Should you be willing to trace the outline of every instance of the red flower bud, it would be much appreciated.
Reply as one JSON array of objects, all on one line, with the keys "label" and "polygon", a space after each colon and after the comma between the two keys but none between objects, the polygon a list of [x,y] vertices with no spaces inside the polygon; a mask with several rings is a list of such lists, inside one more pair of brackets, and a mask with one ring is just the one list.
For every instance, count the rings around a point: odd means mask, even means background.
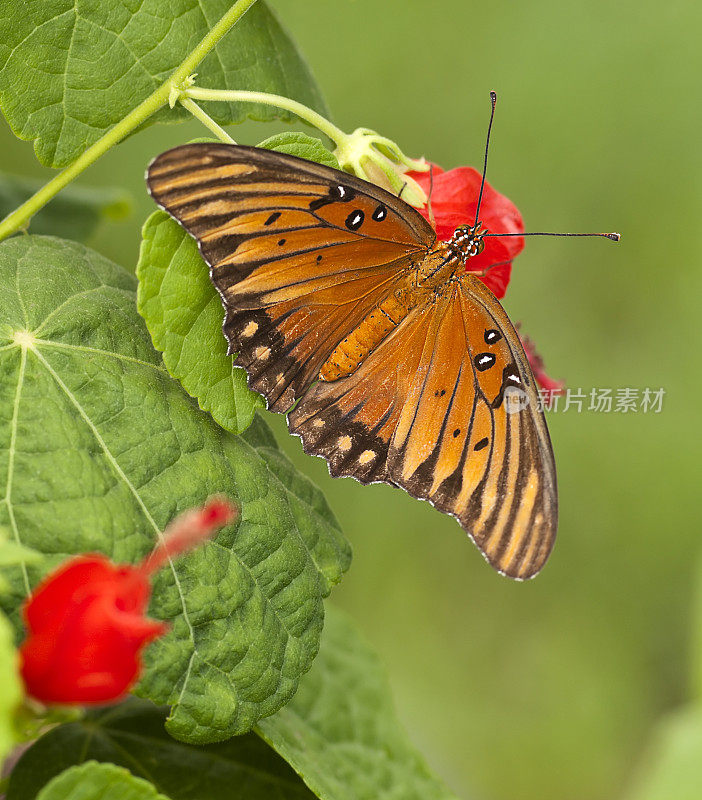
[{"label": "red flower bud", "polygon": [[[431,182],[431,207],[434,217],[435,230],[439,239],[448,240],[459,225],[474,225],[481,180],[481,174],[471,167],[460,167],[444,172],[440,167],[432,164],[431,177],[429,172],[414,172],[408,173],[429,195]],[[467,270],[480,273],[495,264],[481,279],[499,299],[504,296],[511,275],[511,260],[524,248],[524,238],[517,236],[504,238],[496,237],[486,237],[483,253],[468,260]],[[480,210],[480,220],[491,233],[518,233],[524,230],[523,220],[516,206],[506,197],[494,190],[486,180]],[[429,207],[417,210],[430,221]]]},{"label": "red flower bud", "polygon": [[114,702],[120,699],[136,681],[141,671],[141,654],[147,643],[168,631],[168,624],[145,617],[151,591],[150,578],[164,563],[198,543],[217,529],[235,518],[238,510],[225,499],[212,499],[204,507],[182,514],[165,530],[161,542],[150,556],[137,566],[115,564],[101,554],[78,556],[67,561],[40,583],[22,610],[29,634],[20,649],[22,674],[28,694],[45,703],[94,704]]},{"label": "red flower bud", "polygon": [[135,681],[141,670],[140,652],[147,643],[167,631],[167,625],[144,617],[151,589],[147,576],[141,568],[114,564],[101,554],[75,557],[65,563],[40,584],[24,608],[24,616],[29,635],[20,649],[23,677],[28,693],[44,703],[103,703],[118,700]]}]

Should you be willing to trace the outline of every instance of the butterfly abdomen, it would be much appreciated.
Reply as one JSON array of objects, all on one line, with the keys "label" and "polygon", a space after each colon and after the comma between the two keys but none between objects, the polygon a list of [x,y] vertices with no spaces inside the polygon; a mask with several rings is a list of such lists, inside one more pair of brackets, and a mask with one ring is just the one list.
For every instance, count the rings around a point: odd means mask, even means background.
[{"label": "butterfly abdomen", "polygon": [[351,375],[365,359],[402,321],[419,302],[436,288],[447,284],[448,279],[465,263],[443,242],[439,247],[429,252],[419,265],[417,271],[407,278],[407,282],[373,309],[362,321],[337,347],[320,370],[320,379],[327,381],[333,381]]},{"label": "butterfly abdomen", "polygon": [[325,381],[333,381],[352,374],[366,358],[391,331],[395,329],[417,303],[416,292],[409,288],[404,287],[399,289],[374,308],[348,336],[336,348],[320,370],[320,378]]}]

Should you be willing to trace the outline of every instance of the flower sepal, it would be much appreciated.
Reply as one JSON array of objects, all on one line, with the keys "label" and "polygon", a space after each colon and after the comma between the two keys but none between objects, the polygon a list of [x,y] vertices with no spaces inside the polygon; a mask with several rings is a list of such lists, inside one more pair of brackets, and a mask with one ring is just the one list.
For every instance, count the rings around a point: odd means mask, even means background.
[{"label": "flower sepal", "polygon": [[334,153],[342,169],[379,186],[396,195],[400,195],[405,202],[418,208],[425,208],[427,201],[427,194],[420,185],[408,172],[425,172],[429,170],[429,165],[424,158],[414,159],[405,155],[396,143],[368,128],[358,128],[350,134],[346,134],[338,143]]}]

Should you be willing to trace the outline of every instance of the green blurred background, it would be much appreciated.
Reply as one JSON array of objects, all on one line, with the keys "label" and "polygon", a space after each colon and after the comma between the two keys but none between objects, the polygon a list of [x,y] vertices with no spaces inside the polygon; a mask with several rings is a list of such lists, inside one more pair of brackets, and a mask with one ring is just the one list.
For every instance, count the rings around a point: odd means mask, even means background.
[{"label": "green blurred background", "polygon": [[[329,478],[324,462],[304,456],[279,419],[272,420],[284,449],[324,490],[354,547],[354,564],[332,599],[351,612],[388,665],[401,717],[432,765],[461,797],[491,800],[598,800],[625,796],[660,718],[690,698],[695,577],[700,558],[699,357],[700,240],[701,6],[691,1],[566,3],[559,0],[409,3],[404,0],[329,0],[323,3],[271,0],[306,55],[341,128],[371,127],[398,141],[408,154],[424,155],[445,167],[480,163],[489,109],[488,90],[497,89],[499,97],[491,148],[489,181],[516,202],[531,230],[619,230],[623,239],[618,246],[602,240],[532,239],[517,261],[505,306],[538,345],[551,374],[575,388],[665,388],[661,414],[552,413],[549,422],[558,467],[561,509],[559,539],[547,569],[533,582],[517,585],[493,573],[454,521],[397,490]],[[122,185],[134,194],[134,213],[124,222],[103,224],[91,244],[129,269],[136,264],[140,224],[152,208],[143,188],[143,167],[156,152],[204,133],[196,123],[148,129],[112,151],[81,178],[81,185]],[[2,167],[26,175],[48,175],[34,160],[31,145],[15,140],[4,123],[0,132]],[[241,142],[256,143],[281,127],[249,122],[232,133]]]}]

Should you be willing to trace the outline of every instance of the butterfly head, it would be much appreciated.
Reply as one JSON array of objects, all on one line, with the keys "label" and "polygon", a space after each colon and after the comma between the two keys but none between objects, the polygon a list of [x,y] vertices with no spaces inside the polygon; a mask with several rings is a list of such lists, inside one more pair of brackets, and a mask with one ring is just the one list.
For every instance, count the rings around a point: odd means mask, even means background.
[{"label": "butterfly head", "polygon": [[464,261],[481,253],[485,249],[484,236],[488,233],[487,229],[482,229],[482,224],[479,220],[475,225],[471,226],[466,225],[462,225],[456,228],[448,244],[453,251]]}]

